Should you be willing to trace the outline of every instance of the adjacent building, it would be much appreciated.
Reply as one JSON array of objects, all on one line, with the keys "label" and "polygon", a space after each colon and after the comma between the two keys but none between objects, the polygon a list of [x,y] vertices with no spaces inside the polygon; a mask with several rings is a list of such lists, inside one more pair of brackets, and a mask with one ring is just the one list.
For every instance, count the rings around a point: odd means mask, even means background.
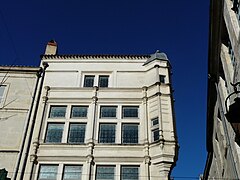
[{"label": "adjacent building", "polygon": [[157,52],[151,55],[57,55],[57,45],[55,41],[50,41],[41,60],[43,72],[41,78],[42,84],[39,101],[35,117],[33,117],[34,127],[28,158],[24,165],[24,173],[17,178],[28,180],[70,180],[113,179],[117,180],[124,179],[158,179],[165,180],[169,179],[172,168],[175,166],[178,155],[178,143],[176,133],[171,78],[171,67],[166,54]]},{"label": "adjacent building", "polygon": [[28,130],[31,111],[32,101],[35,95],[37,79],[37,75],[40,69],[41,68],[36,67],[16,66],[0,66],[0,170],[5,168],[8,172],[8,176],[13,180],[20,168],[20,162],[24,154],[24,148]]},{"label": "adjacent building", "polygon": [[208,96],[207,119],[207,147],[208,155],[204,173],[203,179],[240,179],[240,118],[239,110],[240,108],[239,98],[240,66],[240,47],[239,43],[240,39],[239,37],[240,33],[240,4],[239,0],[211,0],[210,9],[209,53],[208,76]]}]

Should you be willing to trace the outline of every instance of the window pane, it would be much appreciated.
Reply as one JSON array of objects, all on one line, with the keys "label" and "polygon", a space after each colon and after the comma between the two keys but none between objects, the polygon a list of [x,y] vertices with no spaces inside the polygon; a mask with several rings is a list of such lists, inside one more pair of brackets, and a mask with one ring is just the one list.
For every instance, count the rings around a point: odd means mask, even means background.
[{"label": "window pane", "polygon": [[84,87],[93,87],[94,83],[94,77],[96,76],[90,75],[86,75],[84,79]]},{"label": "window pane", "polygon": [[100,124],[99,140],[99,143],[115,143],[115,126],[117,125],[113,124]]},{"label": "window pane", "polygon": [[152,126],[160,124],[159,123],[158,118],[155,118],[151,120],[152,122]]},{"label": "window pane", "polygon": [[122,143],[125,143],[134,144],[138,143],[138,125],[136,124],[123,124],[122,129]]},{"label": "window pane", "polygon": [[109,76],[99,76],[99,87],[108,87],[108,82]]},{"label": "window pane", "polygon": [[126,167],[122,166],[121,169],[121,179],[124,180],[138,180],[138,171],[139,167],[131,167],[133,166],[129,167]]},{"label": "window pane", "polygon": [[85,129],[86,125],[84,124],[70,124],[69,133],[68,143],[84,143],[85,135]]},{"label": "window pane", "polygon": [[66,106],[51,106],[50,113],[49,117],[52,118],[54,118],[65,117],[66,111]]},{"label": "window pane", "polygon": [[40,167],[39,178],[37,179],[42,180],[56,180],[57,178],[58,166],[56,165],[41,165]]},{"label": "window pane", "polygon": [[116,117],[116,107],[114,106],[102,106],[100,110],[100,116],[101,118],[106,117]]},{"label": "window pane", "polygon": [[86,106],[73,106],[72,108],[71,117],[87,117],[87,115],[88,107]]},{"label": "window pane", "polygon": [[82,168],[81,166],[73,166],[68,165],[64,166],[64,173],[63,180],[81,180]]},{"label": "window pane", "polygon": [[46,137],[45,142],[50,143],[60,143],[62,140],[62,136],[64,125],[65,124],[55,124],[55,123],[53,124],[49,123],[47,129],[47,133]]},{"label": "window pane", "polygon": [[132,106],[125,106],[127,107],[123,107],[123,112],[122,113],[124,118],[128,117],[133,118],[131,117],[136,117],[137,119],[138,115],[138,107],[137,106],[133,107],[135,106],[130,107]]},{"label": "window pane", "polygon": [[159,140],[159,129],[155,129],[154,131],[153,129],[153,141],[155,141]]},{"label": "window pane", "polygon": [[163,75],[159,75],[159,78],[161,83],[165,83],[165,76]]},{"label": "window pane", "polygon": [[6,86],[4,85],[0,85],[0,104],[3,100],[3,97]]},{"label": "window pane", "polygon": [[107,179],[110,180],[114,180],[114,175],[115,167],[113,166],[97,166],[96,179],[99,180],[103,180]]}]

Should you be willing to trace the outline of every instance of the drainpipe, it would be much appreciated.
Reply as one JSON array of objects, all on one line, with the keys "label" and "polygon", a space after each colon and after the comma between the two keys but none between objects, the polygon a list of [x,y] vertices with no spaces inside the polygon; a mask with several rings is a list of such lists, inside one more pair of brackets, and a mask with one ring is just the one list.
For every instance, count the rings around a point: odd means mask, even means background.
[{"label": "drainpipe", "polygon": [[229,153],[230,155],[230,160],[233,168],[234,176],[237,178],[235,179],[239,179],[239,177],[236,165],[234,159],[233,152],[232,154],[233,150],[231,144],[230,139],[227,128],[226,119],[225,115],[224,114],[222,103],[219,90],[218,88],[218,84],[216,82],[215,85],[217,92],[219,102],[220,106],[220,115],[223,122],[223,126],[224,130],[225,133],[227,138],[226,137],[227,141],[227,145],[230,149]]},{"label": "drainpipe", "polygon": [[29,153],[33,133],[36,119],[37,111],[38,111],[39,103],[41,95],[42,88],[44,80],[46,68],[50,65],[47,64],[49,63],[43,62],[43,69],[41,74],[42,78],[41,77],[40,85],[38,91],[38,95],[36,101],[36,106],[34,110],[34,112],[32,120],[32,124],[31,124],[29,136],[28,140],[24,159],[22,167],[20,176],[20,180],[23,180],[24,178],[26,166]]},{"label": "drainpipe", "polygon": [[32,101],[27,115],[26,123],[24,129],[23,136],[20,147],[19,153],[17,159],[17,161],[15,169],[13,173],[13,178],[11,179],[16,180],[20,164],[24,148],[25,140],[26,142],[27,133],[29,126],[30,120],[32,113],[33,108],[35,100],[37,89],[40,77],[41,77],[42,69],[43,68],[40,68],[37,73],[36,76],[37,74],[37,80],[36,80],[34,92],[32,97]]}]

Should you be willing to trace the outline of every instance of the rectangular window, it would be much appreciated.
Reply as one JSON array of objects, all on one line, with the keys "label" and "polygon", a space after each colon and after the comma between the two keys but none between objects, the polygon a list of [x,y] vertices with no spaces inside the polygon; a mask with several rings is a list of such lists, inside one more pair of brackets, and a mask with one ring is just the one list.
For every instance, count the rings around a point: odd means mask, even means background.
[{"label": "rectangular window", "polygon": [[158,125],[159,123],[158,117],[151,120],[152,123],[152,126]]},{"label": "rectangular window", "polygon": [[108,84],[109,76],[105,76],[101,75],[99,77],[99,83],[98,81],[99,87],[108,87]]},{"label": "rectangular window", "polygon": [[125,144],[137,144],[138,142],[138,124],[123,124],[122,127],[122,143]]},{"label": "rectangular window", "polygon": [[68,139],[68,143],[84,143],[85,138],[85,134],[86,124],[70,124]]},{"label": "rectangular window", "polygon": [[87,117],[88,107],[89,106],[72,106],[71,114],[71,118],[76,118],[81,117],[79,118]]},{"label": "rectangular window", "polygon": [[138,180],[139,178],[139,167],[137,166],[121,166],[121,180]]},{"label": "rectangular window", "polygon": [[66,106],[52,106],[51,105],[50,110],[49,118],[65,118],[66,110]]},{"label": "rectangular window", "polygon": [[155,141],[159,140],[159,129],[158,128],[153,130],[152,129],[153,141]]},{"label": "rectangular window", "polygon": [[165,77],[167,76],[163,75],[159,75],[159,78],[161,83],[165,83]]},{"label": "rectangular window", "polygon": [[85,75],[84,82],[84,87],[93,87],[94,85],[94,80],[95,76],[93,75]]},{"label": "rectangular window", "polygon": [[82,170],[82,166],[72,165],[65,165],[64,167],[63,180],[81,180]]},{"label": "rectangular window", "polygon": [[40,169],[39,173],[38,180],[55,180],[57,179],[58,165],[40,165]]},{"label": "rectangular window", "polygon": [[100,118],[108,118],[111,117],[109,118],[116,117],[116,111],[117,107],[115,106],[101,106],[100,111]]},{"label": "rectangular window", "polygon": [[115,129],[116,125],[114,124],[100,124],[99,133],[99,143],[115,143]]},{"label": "rectangular window", "polygon": [[6,88],[6,85],[0,85],[0,103],[2,103],[4,99],[4,92]]},{"label": "rectangular window", "polygon": [[113,180],[115,179],[114,175],[115,171],[115,166],[97,166],[96,173],[96,179],[99,180]]},{"label": "rectangular window", "polygon": [[122,117],[125,118],[138,118],[138,111],[139,107],[137,106],[123,106],[122,111]]},{"label": "rectangular window", "polygon": [[55,123],[48,123],[47,130],[47,132],[45,140],[46,143],[61,143],[62,139],[63,130],[64,128],[64,124],[60,124],[59,122],[59,124]]}]

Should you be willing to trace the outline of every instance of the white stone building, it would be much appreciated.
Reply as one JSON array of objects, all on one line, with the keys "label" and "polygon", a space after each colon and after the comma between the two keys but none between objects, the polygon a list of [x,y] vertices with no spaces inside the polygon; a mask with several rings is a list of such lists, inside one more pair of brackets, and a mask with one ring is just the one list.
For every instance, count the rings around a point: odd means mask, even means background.
[{"label": "white stone building", "polygon": [[45,55],[41,56],[45,71],[42,76],[43,80],[41,97],[37,111],[29,156],[24,171],[19,179],[30,180],[70,180],[81,179],[85,180],[98,179],[109,179],[113,180],[128,179],[158,179],[165,180],[169,179],[171,171],[175,165],[178,155],[178,145],[176,133],[171,82],[171,67],[166,55],[158,52],[150,56],[145,55],[56,55],[57,47],[56,42],[52,41],[47,44]]},{"label": "white stone building", "polygon": [[211,0],[210,9],[209,53],[208,82],[208,96],[207,129],[207,147],[208,155],[204,173],[203,179],[240,179],[240,119],[239,121],[240,113],[239,95],[240,70],[239,66],[240,56],[240,4],[239,0]]},{"label": "white stone building", "polygon": [[8,175],[12,180],[16,176],[18,171],[21,167],[19,165],[21,160],[24,155],[25,139],[26,141],[29,124],[30,115],[32,100],[34,96],[36,88],[35,88],[37,81],[37,74],[40,68],[36,67],[12,66],[0,66],[0,169],[4,168],[8,171]]}]

